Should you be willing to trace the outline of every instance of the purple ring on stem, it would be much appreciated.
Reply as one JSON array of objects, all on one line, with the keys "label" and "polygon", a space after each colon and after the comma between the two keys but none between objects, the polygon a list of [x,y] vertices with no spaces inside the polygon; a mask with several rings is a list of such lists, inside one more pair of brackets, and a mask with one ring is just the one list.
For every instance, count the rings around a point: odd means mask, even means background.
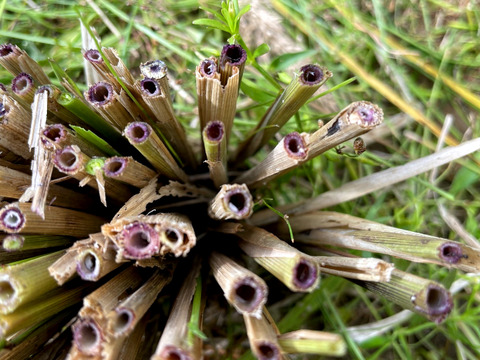
[{"label": "purple ring on stem", "polygon": [[9,207],[11,208],[6,209],[2,212],[0,216],[0,220],[2,225],[7,231],[12,232],[16,232],[20,231],[23,227],[26,221],[25,217],[19,208],[13,207]]},{"label": "purple ring on stem", "polygon": [[214,76],[217,71],[217,67],[216,62],[210,59],[206,59],[204,60],[203,60],[199,67],[199,71],[202,76],[205,77],[210,78]]},{"label": "purple ring on stem", "polygon": [[97,256],[94,252],[86,250],[82,255],[82,257],[77,260],[77,265],[76,269],[78,274],[83,280],[90,281],[96,281],[100,273],[100,265]]},{"label": "purple ring on stem", "polygon": [[223,47],[220,58],[221,59],[220,63],[223,65],[227,63],[231,64],[233,66],[239,66],[246,62],[247,58],[247,53],[240,45],[234,44],[230,45],[228,44]]},{"label": "purple ring on stem", "polygon": [[268,341],[261,341],[256,344],[258,359],[261,360],[276,360],[280,358],[280,352],[278,346]]},{"label": "purple ring on stem", "polygon": [[15,52],[14,45],[10,44],[4,44],[0,46],[0,57],[5,57]]},{"label": "purple ring on stem", "polygon": [[104,62],[102,57],[99,51],[95,49],[89,49],[83,55],[85,59],[92,63],[102,63]]},{"label": "purple ring on stem", "polygon": [[85,319],[77,323],[73,327],[74,343],[81,352],[88,355],[99,355],[101,351],[103,337],[99,326],[91,319]]},{"label": "purple ring on stem", "polygon": [[12,83],[11,87],[13,92],[18,95],[22,95],[28,92],[34,86],[34,82],[33,77],[29,74],[25,73],[21,73],[15,77],[12,81]]},{"label": "purple ring on stem", "polygon": [[158,253],[160,246],[159,236],[152,226],[146,223],[138,222],[134,222],[123,229],[117,236],[123,238],[124,258],[135,259],[144,259],[149,258]]},{"label": "purple ring on stem", "polygon": [[65,139],[66,135],[67,134],[63,125],[59,124],[51,124],[53,125],[48,125],[43,131],[43,135],[50,140],[54,142],[58,142],[64,139]]},{"label": "purple ring on stem", "polygon": [[236,188],[228,191],[225,195],[223,200],[226,207],[236,215],[236,218],[240,218],[250,215],[253,205],[251,197],[245,194],[245,190]]},{"label": "purple ring on stem", "polygon": [[113,98],[114,90],[112,85],[106,82],[99,82],[91,86],[90,86],[87,92],[87,100],[92,103],[98,106],[103,106],[110,102]]},{"label": "purple ring on stem", "polygon": [[132,324],[135,319],[135,313],[129,309],[120,307],[115,310],[116,314],[113,324],[113,329],[116,335],[120,335],[124,333],[130,328]]},{"label": "purple ring on stem", "polygon": [[307,150],[306,145],[301,135],[297,132],[293,132],[286,135],[283,142],[285,151],[289,157],[300,160],[307,158]]},{"label": "purple ring on stem", "polygon": [[254,278],[249,276],[249,277],[242,278],[237,281],[234,286],[234,295],[236,302],[237,307],[243,311],[250,312],[254,311],[266,302],[266,288],[257,282]]},{"label": "purple ring on stem", "polygon": [[303,66],[300,70],[300,81],[305,85],[315,85],[321,82],[324,78],[324,74],[323,70],[319,67],[315,65],[311,64],[310,64]]},{"label": "purple ring on stem", "polygon": [[309,288],[314,285],[318,278],[318,274],[317,267],[312,262],[302,258],[295,266],[293,270],[293,284],[298,288],[303,290],[307,290]]},{"label": "purple ring on stem", "polygon": [[59,170],[63,172],[68,174],[70,173],[74,173],[80,169],[82,162],[82,154],[77,152],[72,146],[67,146],[64,148],[56,151],[53,159],[54,163]]},{"label": "purple ring on stem", "polygon": [[443,260],[447,262],[447,263],[454,264],[458,263],[463,257],[463,252],[461,247],[458,243],[448,242],[443,244],[438,248],[439,252],[439,257]]},{"label": "purple ring on stem", "polygon": [[106,159],[104,164],[103,169],[104,172],[107,177],[113,177],[120,176],[125,170],[127,165],[127,161],[125,158],[119,157],[114,157]]},{"label": "purple ring on stem", "polygon": [[150,126],[146,123],[142,122],[135,122],[128,124],[124,131],[125,134],[130,141],[134,143],[138,144],[142,143],[147,140],[150,135],[152,131]]},{"label": "purple ring on stem", "polygon": [[223,138],[225,133],[224,128],[224,124],[220,121],[211,121],[206,125],[205,130],[207,138],[207,139],[213,142],[220,142]]},{"label": "purple ring on stem", "polygon": [[160,86],[156,80],[151,78],[145,78],[141,81],[140,86],[143,94],[147,96],[158,96],[162,94]]}]

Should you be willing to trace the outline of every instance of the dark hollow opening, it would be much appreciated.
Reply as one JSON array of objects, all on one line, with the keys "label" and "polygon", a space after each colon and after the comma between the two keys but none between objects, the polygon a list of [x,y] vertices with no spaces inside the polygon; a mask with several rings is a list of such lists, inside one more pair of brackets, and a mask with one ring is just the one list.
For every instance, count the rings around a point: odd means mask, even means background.
[{"label": "dark hollow opening", "polygon": [[258,351],[260,356],[259,358],[263,360],[277,359],[278,357],[278,351],[273,345],[265,343],[258,346]]},{"label": "dark hollow opening", "polygon": [[49,139],[53,141],[58,141],[62,136],[62,130],[60,126],[59,126],[51,125],[53,126],[48,126],[47,129],[44,130],[43,135]]},{"label": "dark hollow opening", "polygon": [[431,287],[427,289],[426,299],[426,303],[429,309],[429,312],[434,315],[437,314],[441,314],[449,311],[449,298],[448,293],[444,290],[440,288],[435,287]]},{"label": "dark hollow opening", "polygon": [[128,312],[123,310],[118,313],[117,314],[115,322],[115,331],[118,333],[122,332],[126,329],[127,329],[130,324],[133,320],[131,314]]},{"label": "dark hollow opening", "polygon": [[449,244],[444,244],[441,248],[441,252],[440,257],[444,260],[450,263],[456,263],[462,258],[463,254],[462,250],[460,246],[456,244],[451,243]]},{"label": "dark hollow opening", "polygon": [[86,56],[89,60],[97,62],[102,60],[101,55],[98,50],[91,49],[86,52]]},{"label": "dark hollow opening", "polygon": [[165,232],[165,236],[168,241],[172,243],[177,243],[178,239],[179,241],[179,236],[178,232],[172,229],[167,229]]},{"label": "dark hollow opening", "polygon": [[246,284],[242,284],[236,288],[235,293],[239,300],[244,303],[249,303],[256,299],[256,289],[250,285]]},{"label": "dark hollow opening", "polygon": [[241,212],[244,208],[246,204],[246,201],[245,196],[241,193],[235,193],[229,197],[229,208],[236,212]]},{"label": "dark hollow opening", "polygon": [[241,48],[238,46],[234,45],[227,48],[225,55],[229,61],[229,62],[233,63],[237,63],[241,61],[243,56],[243,52]]},{"label": "dark hollow opening", "polygon": [[318,67],[314,65],[307,65],[301,68],[302,73],[301,75],[303,82],[307,83],[308,84],[314,84],[318,83],[323,80],[323,71]]},{"label": "dark hollow opening", "polygon": [[316,277],[316,270],[313,265],[302,259],[296,266],[294,270],[294,284],[298,287],[302,289],[306,289],[314,284]]},{"label": "dark hollow opening", "polygon": [[106,162],[104,166],[104,170],[108,176],[117,175],[123,170],[124,165],[124,161],[121,160],[123,159],[110,159],[110,160]]},{"label": "dark hollow opening", "polygon": [[73,167],[77,160],[77,158],[76,154],[72,151],[67,149],[60,154],[58,158],[60,163],[63,168],[67,169]]},{"label": "dark hollow opening", "polygon": [[93,254],[88,253],[84,256],[83,263],[85,271],[90,273],[94,272],[94,271],[96,267],[96,263],[97,259],[96,258]]},{"label": "dark hollow opening", "polygon": [[13,46],[9,44],[0,47],[0,56],[6,56],[13,52]]},{"label": "dark hollow opening", "polygon": [[216,66],[214,61],[210,60],[203,60],[201,68],[202,70],[205,75],[209,76],[213,75],[216,71]]},{"label": "dark hollow opening", "polygon": [[110,99],[111,95],[111,90],[108,85],[102,84],[96,84],[90,88],[89,94],[90,96],[90,100],[95,102],[102,103]]},{"label": "dark hollow opening", "polygon": [[141,84],[144,91],[152,95],[156,94],[160,94],[160,89],[155,81],[151,79],[144,79]]},{"label": "dark hollow opening", "polygon": [[94,348],[99,344],[99,334],[97,329],[93,325],[89,324],[82,324],[79,330],[79,339],[78,344],[79,348],[87,352],[92,350]]},{"label": "dark hollow opening", "polygon": [[148,129],[144,126],[140,124],[138,124],[131,126],[129,129],[129,133],[132,138],[140,141],[141,140],[148,136],[149,134],[147,133]]},{"label": "dark hollow opening", "polygon": [[221,122],[215,121],[216,122],[211,122],[207,127],[207,135],[209,140],[214,141],[219,141],[222,139],[224,131],[223,130],[223,125]]},{"label": "dark hollow opening", "polygon": [[147,247],[150,243],[150,236],[148,232],[142,230],[138,230],[133,234],[131,235],[129,243],[131,246],[137,249],[143,249]]}]

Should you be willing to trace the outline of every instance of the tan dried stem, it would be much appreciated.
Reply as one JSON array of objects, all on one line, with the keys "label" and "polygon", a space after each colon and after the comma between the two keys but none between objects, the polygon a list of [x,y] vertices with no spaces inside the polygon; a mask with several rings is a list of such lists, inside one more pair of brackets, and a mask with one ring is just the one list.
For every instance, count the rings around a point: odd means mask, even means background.
[{"label": "tan dried stem", "polygon": [[31,211],[29,204],[25,203],[13,203],[3,207],[0,211],[0,229],[8,233],[37,234],[61,235],[79,237],[84,237],[91,233],[98,232],[101,225],[105,223],[105,219],[95,215],[87,213],[69,209],[52,206],[46,206],[45,219],[40,218],[39,216]]},{"label": "tan dried stem", "polygon": [[345,141],[358,136],[372,129],[378,125],[383,121],[383,111],[377,106],[371,103],[364,101],[359,101],[351,104],[341,111],[330,121],[312,134],[304,134],[292,133],[285,136],[282,140],[266,158],[258,165],[238,177],[235,181],[245,183],[250,187],[258,187],[286,173],[292,169],[308,161]]},{"label": "tan dried stem", "polygon": [[248,188],[245,184],[226,184],[221,186],[220,190],[210,202],[208,210],[208,215],[215,220],[237,219],[236,220],[246,219],[250,217],[253,211],[253,199]]},{"label": "tan dried stem", "polygon": [[228,257],[217,252],[213,252],[209,258],[210,265],[215,278],[222,289],[227,300],[239,313],[260,318],[262,309],[266,302],[268,294],[268,288],[265,282],[258,276],[254,273],[240,265]]}]

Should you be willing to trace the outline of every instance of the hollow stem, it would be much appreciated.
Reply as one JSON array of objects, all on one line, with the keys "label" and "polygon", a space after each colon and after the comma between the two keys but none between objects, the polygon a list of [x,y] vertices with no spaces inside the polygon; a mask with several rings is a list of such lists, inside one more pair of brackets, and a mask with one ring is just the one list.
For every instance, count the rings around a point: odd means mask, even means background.
[{"label": "hollow stem", "polygon": [[14,203],[6,206],[0,209],[0,229],[8,233],[16,233],[54,235],[59,235],[79,237],[84,237],[91,233],[97,232],[105,221],[103,218],[91,214],[69,209],[51,206],[46,206],[45,219],[41,218],[30,210],[29,204],[25,203]]},{"label": "hollow stem", "polygon": [[113,157],[106,159],[103,168],[105,176],[116,180],[121,181],[138,188],[142,188],[148,185],[149,181],[156,176],[156,172],[136,161],[131,157]]},{"label": "hollow stem", "polygon": [[217,252],[213,252],[210,256],[209,261],[215,278],[222,289],[227,300],[236,310],[242,314],[258,317],[261,315],[262,308],[266,303],[268,292],[267,286],[261,278],[252,272],[238,264],[228,257]]},{"label": "hollow stem", "polygon": [[331,72],[324,68],[311,64],[302,67],[299,73],[276,99],[267,111],[256,127],[247,138],[239,147],[237,152],[232,160],[239,163],[253,154],[270,140],[276,132],[278,132],[284,125],[316,91],[323,84],[332,76]]},{"label": "hollow stem", "polygon": [[0,313],[4,314],[11,313],[20,306],[27,303],[58,286],[54,279],[49,276],[48,267],[62,255],[63,251],[59,251],[51,254],[42,256],[3,267],[0,271]]},{"label": "hollow stem", "polygon": [[187,181],[187,177],[183,170],[178,165],[166,147],[160,139],[157,134],[154,133],[150,125],[144,122],[132,122],[124,129],[124,135],[128,140],[152,165],[157,171],[171,179],[181,180],[185,182]]},{"label": "hollow stem", "polygon": [[245,184],[227,184],[221,186],[220,190],[209,204],[208,213],[210,217],[217,220],[228,219],[234,219],[239,220],[248,218],[252,214],[253,208],[253,200],[249,190]]},{"label": "hollow stem", "polygon": [[226,142],[225,131],[223,123],[219,121],[210,121],[205,127],[203,131],[203,141],[211,178],[217,188],[228,182],[226,163]]}]

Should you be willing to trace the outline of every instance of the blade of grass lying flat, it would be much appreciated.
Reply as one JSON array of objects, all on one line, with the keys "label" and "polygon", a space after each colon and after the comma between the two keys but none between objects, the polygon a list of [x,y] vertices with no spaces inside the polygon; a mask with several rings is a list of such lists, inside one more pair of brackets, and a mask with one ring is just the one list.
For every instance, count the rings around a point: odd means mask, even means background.
[{"label": "blade of grass lying flat", "polygon": [[[424,72],[436,79],[440,80],[453,91],[463,98],[466,101],[478,109],[480,109],[480,97],[475,94],[448,75],[443,73],[433,66],[427,63],[421,55],[421,54],[412,53],[412,51],[404,47],[392,37],[384,34],[382,34],[382,40],[397,54],[406,60],[419,68]],[[352,24],[360,31],[365,33],[373,38],[380,37],[380,31],[360,17],[354,15],[345,8],[339,5],[338,2],[331,2],[341,14],[349,19],[352,19]],[[388,27],[385,28],[390,31]]]},{"label": "blade of grass lying flat", "polygon": [[[411,116],[414,120],[428,128],[434,135],[438,137],[441,131],[440,127],[429,119],[420,111],[412,106],[406,101],[392,88],[384,83],[361,66],[358,63],[354,58],[343,52],[331,41],[329,40],[327,36],[318,25],[313,28],[307,28],[302,18],[301,19],[289,9],[279,0],[272,0],[273,7],[283,16],[291,22],[302,32],[308,36],[313,36],[319,42],[329,48],[331,52],[337,55],[341,63],[369,85],[401,110]],[[458,145],[457,141],[451,137],[447,137],[446,142],[450,145]]]}]

